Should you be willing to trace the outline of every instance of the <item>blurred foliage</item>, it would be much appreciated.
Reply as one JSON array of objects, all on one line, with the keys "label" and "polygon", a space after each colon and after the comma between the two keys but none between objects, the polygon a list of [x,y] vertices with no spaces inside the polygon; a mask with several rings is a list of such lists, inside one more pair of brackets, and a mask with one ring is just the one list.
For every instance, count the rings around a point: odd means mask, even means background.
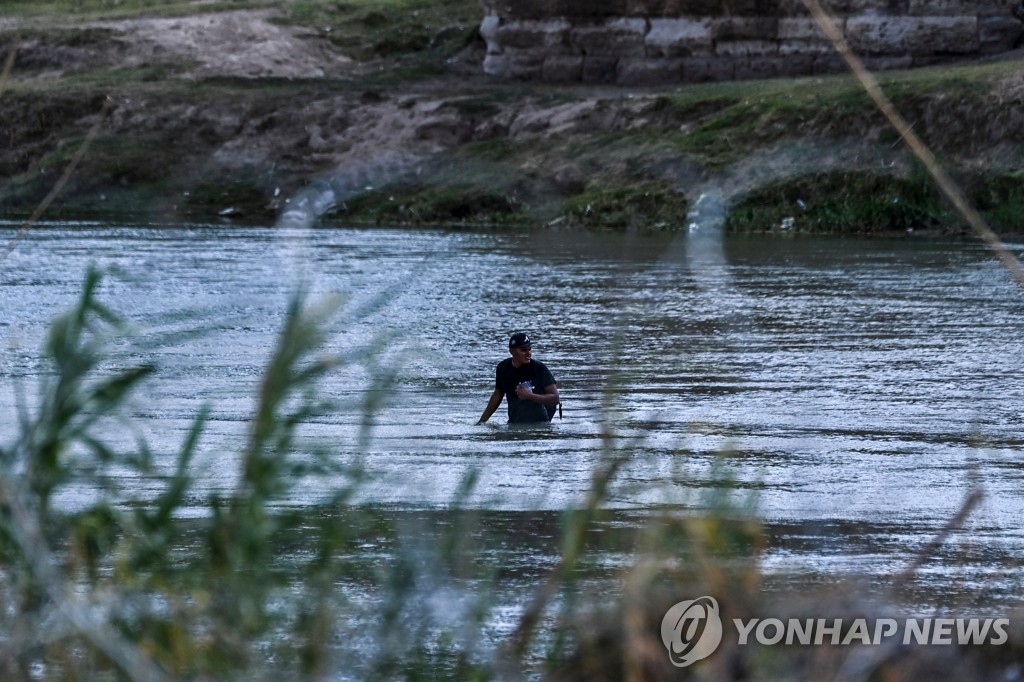
[{"label": "blurred foliage", "polygon": [[[36,409],[20,408],[20,436],[0,453],[0,666],[4,679],[319,679],[343,672],[367,679],[490,679],[539,674],[557,676],[581,656],[590,661],[594,620],[582,616],[598,606],[602,623],[642,604],[652,619],[665,602],[632,599],[640,594],[672,596],[647,586],[727,591],[737,599],[757,589],[756,560],[764,539],[749,504],[733,504],[726,475],[703,503],[714,511],[706,518],[657,517],[638,537],[634,531],[612,531],[602,507],[609,486],[632,454],[607,430],[604,453],[583,506],[563,514],[504,514],[465,508],[477,477],[470,471],[448,509],[399,514],[351,503],[365,476],[357,461],[339,464],[335,443],[330,452],[312,449],[298,438],[298,428],[327,409],[315,387],[326,374],[343,368],[340,358],[324,353],[324,325],[333,308],[309,306],[300,293],[291,300],[277,344],[266,366],[245,442],[238,443],[236,481],[223,493],[198,485],[203,469],[195,463],[210,408],[202,409],[183,439],[172,467],[157,459],[140,436],[127,448],[122,435],[144,431],[130,415],[131,393],[157,368],[131,362],[141,355],[118,316],[97,300],[102,278],[95,269],[88,274],[77,306],[54,322],[45,351],[54,368],[41,382]],[[514,544],[555,555],[556,565],[535,580],[511,635],[498,641],[485,634],[498,606],[493,596],[510,569],[493,550]],[[626,599],[594,603],[586,596],[589,579],[605,580],[601,552],[637,551],[637,568],[627,576]],[[329,492],[321,502],[296,506],[286,503],[294,488],[318,479]],[[137,480],[163,480],[157,493],[137,493]],[[439,610],[436,601],[445,592],[464,595]],[[371,351],[345,356],[373,364]],[[355,645],[337,638],[363,630]],[[689,568],[664,571],[665,560]],[[370,590],[371,609],[358,604]],[[657,628],[633,635],[656,638]],[[622,656],[624,647],[600,655]]]},{"label": "blurred foliage", "polygon": [[[5,633],[0,658],[5,679],[32,679],[41,668],[48,678],[92,679],[89,671],[115,669],[127,677],[152,679],[161,672],[187,677],[265,668],[264,638],[285,626],[274,604],[282,588],[281,561],[289,545],[277,537],[300,521],[300,515],[272,512],[272,506],[307,475],[351,476],[322,452],[297,452],[294,439],[297,426],[323,407],[308,390],[336,362],[313,356],[322,342],[322,312],[309,309],[297,295],[288,311],[277,349],[267,367],[248,441],[240,450],[237,488],[227,497],[210,496],[208,518],[197,528],[177,518],[194,493],[193,463],[207,415],[199,414],[181,447],[171,474],[162,474],[143,440],[126,452],[110,440],[135,431],[124,410],[130,392],[156,368],[145,363],[109,373],[105,348],[126,331],[119,318],[96,299],[100,274],[90,271],[78,307],[54,322],[46,349],[54,373],[43,381],[37,410],[21,409],[19,439],[1,451],[0,498],[0,547],[6,568],[2,595]],[[309,622],[304,618],[288,625],[307,655],[281,665],[295,674],[316,663],[318,642],[307,642]],[[313,606],[305,618],[326,619],[332,584],[310,579],[304,587],[327,594],[302,595]],[[163,491],[154,499],[136,498],[131,489],[132,478],[166,476]],[[80,509],[68,509],[53,500],[70,489],[82,491],[92,500]],[[335,557],[317,555],[293,567],[313,577]],[[52,622],[57,631],[45,634],[32,624]],[[335,492],[335,504],[349,492],[343,487]]]},{"label": "blurred foliage", "polygon": [[[770,540],[756,516],[757,498],[734,482],[728,451],[713,460],[708,481],[687,513],[675,507],[645,511],[642,521],[626,526],[604,507],[611,485],[642,448],[641,435],[624,442],[608,422],[600,435],[603,448],[585,500],[561,513],[495,512],[470,507],[478,473],[470,470],[447,509],[383,509],[354,502],[367,477],[358,456],[338,456],[351,443],[315,448],[299,436],[303,425],[340,406],[324,403],[317,386],[328,374],[360,363],[373,370],[380,396],[395,378],[375,357],[382,349],[377,339],[343,358],[326,352],[326,326],[336,307],[310,305],[301,293],[293,297],[262,377],[244,441],[235,444],[233,482],[219,492],[205,484],[197,460],[211,406],[199,411],[171,463],[151,452],[131,408],[132,392],[156,371],[116,313],[98,300],[102,277],[90,270],[77,306],[54,322],[44,351],[53,368],[41,381],[33,410],[21,400],[16,440],[0,449],[0,674],[5,680],[184,679],[546,679],[561,680],[678,679],[661,640],[661,619],[673,602],[714,594],[728,619],[794,612],[794,602],[836,615],[862,614],[855,587],[774,603],[765,586],[760,558]],[[861,653],[856,646],[738,647],[727,638],[720,651],[692,670],[704,680],[830,678]],[[1004,648],[943,647],[944,665],[960,679],[992,679],[1014,669],[1021,657],[1015,639]],[[912,679],[929,671],[929,647],[876,651],[862,679]],[[514,575],[524,591],[515,595],[512,611],[496,597]],[[318,500],[295,505],[291,494],[314,484],[325,492]],[[684,456],[672,478],[688,481]],[[372,400],[363,406],[368,420],[378,405]],[[626,558],[611,572],[607,556]]]}]

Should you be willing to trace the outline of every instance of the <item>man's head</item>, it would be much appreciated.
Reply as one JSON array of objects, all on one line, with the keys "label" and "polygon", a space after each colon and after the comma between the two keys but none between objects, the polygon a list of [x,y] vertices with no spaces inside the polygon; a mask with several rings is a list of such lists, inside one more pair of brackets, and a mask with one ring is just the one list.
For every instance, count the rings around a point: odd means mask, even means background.
[{"label": "man's head", "polygon": [[522,332],[519,332],[512,335],[509,340],[509,351],[512,356],[514,365],[519,366],[530,363],[532,359],[532,343],[528,335]]}]

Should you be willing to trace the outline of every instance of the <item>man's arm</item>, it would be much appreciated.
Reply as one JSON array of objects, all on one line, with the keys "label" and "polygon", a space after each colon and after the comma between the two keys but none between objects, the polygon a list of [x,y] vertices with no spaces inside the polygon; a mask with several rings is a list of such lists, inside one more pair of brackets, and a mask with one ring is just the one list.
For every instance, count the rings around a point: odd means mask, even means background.
[{"label": "man's arm", "polygon": [[478,424],[485,423],[499,407],[504,396],[503,392],[496,387],[490,398],[485,409],[477,423]]}]

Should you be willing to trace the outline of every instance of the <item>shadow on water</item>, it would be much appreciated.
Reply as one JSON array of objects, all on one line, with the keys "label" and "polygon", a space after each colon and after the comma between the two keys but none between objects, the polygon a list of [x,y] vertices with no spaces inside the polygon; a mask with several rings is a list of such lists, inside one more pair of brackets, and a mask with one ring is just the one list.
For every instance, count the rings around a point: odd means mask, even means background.
[{"label": "shadow on water", "polygon": [[496,425],[488,428],[489,433],[497,440],[522,441],[526,442],[535,441],[541,443],[557,435],[556,427],[550,423],[540,422],[538,423],[509,423]]}]

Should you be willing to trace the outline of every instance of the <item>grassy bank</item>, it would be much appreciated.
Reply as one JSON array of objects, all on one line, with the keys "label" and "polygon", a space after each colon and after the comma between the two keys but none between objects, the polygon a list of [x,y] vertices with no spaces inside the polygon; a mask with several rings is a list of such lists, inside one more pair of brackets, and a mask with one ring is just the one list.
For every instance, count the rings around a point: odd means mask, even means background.
[{"label": "grassy bank", "polygon": [[[347,187],[329,221],[369,224],[530,226],[552,225],[602,229],[685,229],[693,203],[709,186],[727,197],[727,229],[740,232],[961,234],[965,226],[909,158],[900,140],[860,88],[848,76],[711,84],[638,91],[493,82],[479,74],[483,50],[475,29],[482,10],[470,0],[339,4],[312,0],[287,4],[271,21],[286,27],[304,26],[301,41],[349,61],[320,78],[193,77],[187,60],[125,62],[125,35],[94,22],[266,8],[262,3],[107,2],[7,3],[4,7],[17,24],[0,30],[0,52],[19,51],[0,103],[4,149],[0,154],[0,212],[9,217],[25,216],[47,195],[101,111],[108,119],[49,216],[131,217],[158,221],[226,219],[272,223],[296,193],[380,152],[381,156],[407,155],[419,164],[418,173],[384,178],[370,189]],[[998,231],[1019,232],[1024,222],[1019,60],[883,74],[881,85]],[[372,120],[395,118],[393,138],[371,127]]]}]

